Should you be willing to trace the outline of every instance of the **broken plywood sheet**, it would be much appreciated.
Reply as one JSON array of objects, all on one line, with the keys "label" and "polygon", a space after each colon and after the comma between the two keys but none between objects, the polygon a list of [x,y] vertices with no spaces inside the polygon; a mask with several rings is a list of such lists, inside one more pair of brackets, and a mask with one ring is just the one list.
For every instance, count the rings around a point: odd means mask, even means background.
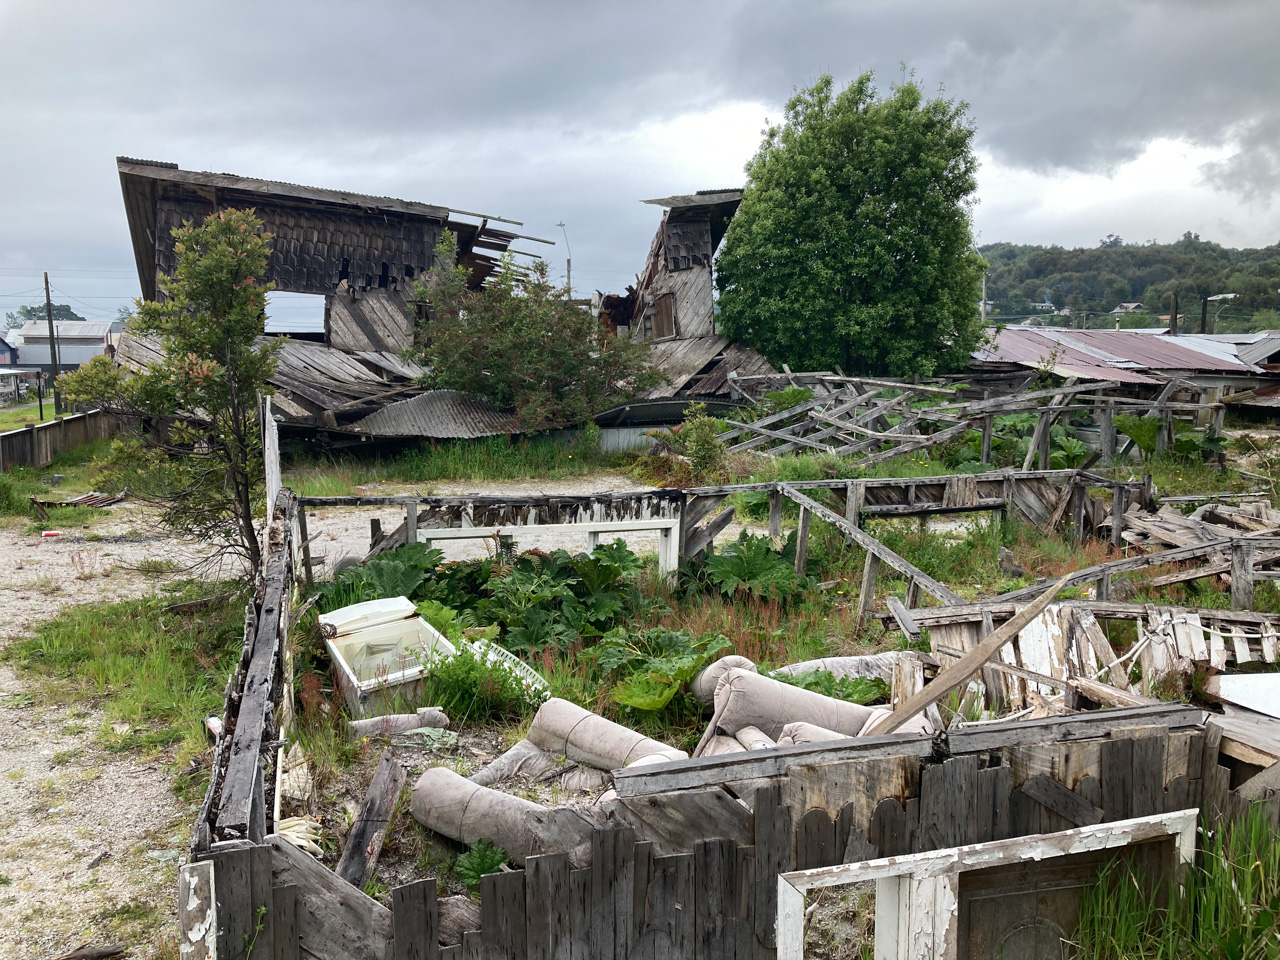
[{"label": "broken plywood sheet", "polygon": [[1221,674],[1208,678],[1205,685],[1205,693],[1211,697],[1280,720],[1280,673],[1260,673],[1256,674]]}]

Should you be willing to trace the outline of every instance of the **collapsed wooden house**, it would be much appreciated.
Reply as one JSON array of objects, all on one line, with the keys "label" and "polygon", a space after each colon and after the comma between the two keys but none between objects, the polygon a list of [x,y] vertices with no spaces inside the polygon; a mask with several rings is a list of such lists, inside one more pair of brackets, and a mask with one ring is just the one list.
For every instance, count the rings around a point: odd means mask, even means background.
[{"label": "collapsed wooden house", "polygon": [[[713,256],[742,197],[741,189],[705,191],[644,201],[665,209],[638,282],[623,295],[596,294],[592,305],[598,316],[621,334],[652,341],[651,364],[665,371],[669,381],[646,392],[639,401],[733,399],[732,378],[774,372],[767,360],[747,345],[730,340],[716,330],[713,278]],[[626,413],[639,417],[644,404],[636,403]]]},{"label": "collapsed wooden house", "polygon": [[[176,164],[120,158],[117,162],[143,299],[163,297],[156,278],[172,273],[176,263],[173,229],[222,209],[252,207],[272,238],[265,280],[278,291],[324,297],[324,322],[319,344],[297,336],[285,345],[273,380],[276,414],[291,426],[326,430],[340,442],[361,442],[372,437],[472,437],[508,431],[507,420],[479,399],[446,394],[426,403],[412,401],[426,392],[414,382],[424,371],[400,356],[414,342],[413,285],[433,266],[435,246],[446,229],[458,237],[459,263],[469,269],[472,286],[483,284],[505,252],[522,253],[511,245],[518,240],[552,243],[496,226],[519,222],[430,204],[230,175],[182,170]],[[159,355],[157,346],[126,335],[121,340],[117,358],[127,366],[142,366]],[[366,424],[365,419],[385,408],[392,410]]]}]

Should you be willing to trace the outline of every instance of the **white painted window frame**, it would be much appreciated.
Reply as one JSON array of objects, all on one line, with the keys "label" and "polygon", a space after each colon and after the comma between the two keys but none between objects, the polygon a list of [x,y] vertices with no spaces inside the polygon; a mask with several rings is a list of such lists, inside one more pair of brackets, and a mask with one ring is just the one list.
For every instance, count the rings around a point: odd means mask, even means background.
[{"label": "white painted window frame", "polygon": [[958,948],[959,882],[962,872],[1121,847],[1145,841],[1174,838],[1180,866],[1194,861],[1198,809],[1190,809],[1048,833],[782,874],[778,876],[777,960],[803,960],[805,893],[810,890],[876,880],[875,960],[955,960]]}]

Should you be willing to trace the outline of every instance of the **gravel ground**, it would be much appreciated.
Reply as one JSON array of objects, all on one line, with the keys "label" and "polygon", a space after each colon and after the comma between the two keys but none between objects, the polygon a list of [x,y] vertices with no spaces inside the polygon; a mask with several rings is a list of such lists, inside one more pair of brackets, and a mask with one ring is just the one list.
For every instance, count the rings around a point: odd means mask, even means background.
[{"label": "gravel ground", "polygon": [[[193,810],[174,797],[162,759],[107,752],[97,741],[106,720],[91,701],[62,702],[55,691],[34,688],[8,665],[0,662],[0,959],[53,957],[86,943],[123,942],[142,958],[175,956],[173,904],[178,856],[187,843]],[[0,648],[25,634],[64,605],[139,596],[156,589],[157,581],[139,571],[165,565],[186,569],[206,554],[199,545],[178,543],[154,533],[147,510],[125,502],[87,529],[66,530],[57,539],[23,533],[26,521],[12,521],[0,528]]]}]

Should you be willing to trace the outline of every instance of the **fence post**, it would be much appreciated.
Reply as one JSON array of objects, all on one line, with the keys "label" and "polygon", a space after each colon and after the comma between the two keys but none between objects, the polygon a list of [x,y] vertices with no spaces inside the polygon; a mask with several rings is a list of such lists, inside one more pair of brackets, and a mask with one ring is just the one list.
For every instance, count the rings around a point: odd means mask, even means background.
[{"label": "fence post", "polygon": [[1254,542],[1244,538],[1235,538],[1232,542],[1231,571],[1231,593],[1233,610],[1247,610],[1253,607],[1253,587]]},{"label": "fence post", "polygon": [[879,557],[868,551],[866,557],[853,630],[854,635],[860,634],[874,607],[874,598],[878,576],[878,570],[880,562]]},{"label": "fence post", "polygon": [[306,503],[300,503],[298,516],[299,520],[299,534],[301,541],[301,549],[306,583],[309,585],[313,583],[312,561],[307,523],[307,507]]},{"label": "fence post", "polygon": [[406,544],[416,543],[418,538],[417,533],[418,503],[416,500],[405,503],[406,513]]},{"label": "fence post", "polygon": [[1115,406],[1114,402],[1108,402],[1101,410],[1099,415],[1100,425],[1100,454],[1104,463],[1109,464],[1114,460],[1116,452],[1116,433],[1114,423],[1114,416]]},{"label": "fence post", "polygon": [[866,487],[864,481],[857,481],[846,485],[846,518],[856,527],[861,527],[861,511],[865,503]]},{"label": "fence post", "polygon": [[782,493],[776,489],[769,492],[769,509],[768,532],[771,538],[780,537],[782,532]]},{"label": "fence post", "polygon": [[1124,543],[1122,536],[1124,523],[1124,514],[1126,507],[1126,496],[1127,490],[1125,486],[1118,484],[1112,488],[1111,544],[1119,549]]},{"label": "fence post", "polygon": [[393,960],[439,960],[440,954],[436,879],[416,881],[396,887],[392,891]]},{"label": "fence post", "polygon": [[986,414],[983,418],[983,423],[981,445],[981,454],[980,459],[982,464],[987,465],[991,463],[994,419],[994,414]]},{"label": "fence post", "polygon": [[1040,415],[1042,428],[1038,438],[1038,469],[1043,471],[1049,469],[1051,460],[1050,456],[1051,440],[1051,416],[1043,413]]},{"label": "fence post", "polygon": [[806,570],[809,545],[809,534],[811,519],[811,510],[801,507],[799,521],[797,529],[797,535],[795,559],[795,570],[798,575],[803,576]]}]

